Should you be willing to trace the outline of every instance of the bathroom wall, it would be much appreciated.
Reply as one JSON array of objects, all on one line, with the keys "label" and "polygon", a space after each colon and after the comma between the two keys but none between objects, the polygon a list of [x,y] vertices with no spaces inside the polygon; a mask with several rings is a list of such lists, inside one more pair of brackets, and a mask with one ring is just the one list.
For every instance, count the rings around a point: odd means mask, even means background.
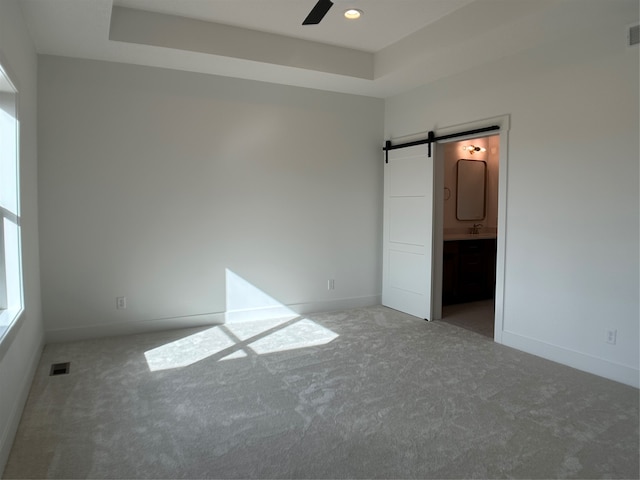
[{"label": "bathroom wall", "polygon": [[[481,223],[483,226],[480,232],[495,232],[497,228],[499,157],[499,136],[493,136],[476,139],[447,143],[441,146],[444,150],[444,185],[445,189],[444,214],[444,234],[467,232],[469,227],[476,223]],[[461,221],[456,218],[457,182],[457,162],[461,159],[468,159],[487,162],[486,203],[486,218],[481,221]],[[461,148],[466,145],[472,145],[485,148],[486,152],[477,152],[470,154]]]}]

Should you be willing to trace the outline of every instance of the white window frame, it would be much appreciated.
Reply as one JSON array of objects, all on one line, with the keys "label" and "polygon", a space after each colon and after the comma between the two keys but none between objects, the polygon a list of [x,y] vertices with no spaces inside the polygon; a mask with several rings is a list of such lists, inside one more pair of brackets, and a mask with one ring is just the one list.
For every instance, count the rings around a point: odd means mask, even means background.
[{"label": "white window frame", "polygon": [[[16,332],[21,319],[24,306],[20,204],[20,124],[18,114],[18,90],[8,74],[6,69],[6,65],[0,51],[0,96],[7,96],[0,99],[0,108],[10,108],[10,114],[14,122],[8,143],[4,141],[0,131],[0,174],[6,175],[7,170],[12,173],[9,182],[15,181],[15,185],[11,185],[11,206],[2,202],[2,193],[0,189],[0,360],[4,356]],[[7,225],[15,227],[13,238],[6,238],[6,231]],[[6,248],[13,248],[9,253]],[[8,272],[13,278],[8,279]],[[4,165],[11,165],[8,169]],[[4,187],[0,181],[0,188]],[[2,106],[6,101],[6,107]],[[2,162],[12,162],[6,164]]]}]

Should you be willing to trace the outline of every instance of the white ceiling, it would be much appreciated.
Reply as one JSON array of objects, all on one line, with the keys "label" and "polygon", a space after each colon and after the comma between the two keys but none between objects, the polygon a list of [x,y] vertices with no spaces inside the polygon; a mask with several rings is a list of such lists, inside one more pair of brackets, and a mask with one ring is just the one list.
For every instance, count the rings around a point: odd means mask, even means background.
[{"label": "white ceiling", "polygon": [[[149,11],[169,14],[272,33],[360,50],[375,52],[393,43],[473,1],[469,0],[333,0],[334,4],[320,24],[302,26],[302,22],[317,0],[114,0],[114,5]],[[347,21],[342,14],[348,8],[358,8],[365,12],[359,21]]]},{"label": "white ceiling", "polygon": [[[319,25],[300,25],[317,0],[18,0],[38,53],[146,65],[381,97],[390,96],[505,55],[527,48],[540,41],[539,25],[557,6],[577,0],[334,0],[335,5]],[[363,18],[352,23],[341,17],[348,6],[364,10]],[[545,28],[545,37],[553,36],[552,25]]]}]

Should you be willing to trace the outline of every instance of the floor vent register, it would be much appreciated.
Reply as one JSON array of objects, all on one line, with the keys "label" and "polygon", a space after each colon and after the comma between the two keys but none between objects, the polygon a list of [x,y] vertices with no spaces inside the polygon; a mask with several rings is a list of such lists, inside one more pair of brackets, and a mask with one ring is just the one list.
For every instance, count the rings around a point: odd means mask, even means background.
[{"label": "floor vent register", "polygon": [[53,376],[69,374],[70,368],[70,362],[66,362],[64,363],[56,363],[51,365],[50,374],[50,376]]}]

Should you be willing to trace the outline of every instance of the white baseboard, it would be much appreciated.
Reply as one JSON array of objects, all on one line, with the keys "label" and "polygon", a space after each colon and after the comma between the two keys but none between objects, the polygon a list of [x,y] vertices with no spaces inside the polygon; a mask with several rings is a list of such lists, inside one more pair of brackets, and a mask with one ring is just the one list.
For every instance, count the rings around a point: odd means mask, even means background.
[{"label": "white baseboard", "polygon": [[166,318],[134,321],[105,323],[92,325],[85,325],[44,331],[46,344],[76,341],[97,338],[128,335],[183,328],[189,328],[220,324],[224,324],[225,318],[224,312],[197,315]]},{"label": "white baseboard", "polygon": [[355,297],[324,301],[303,303],[290,305],[288,307],[299,315],[305,315],[309,314],[344,310],[367,307],[381,304],[381,295],[373,295],[371,296]]},{"label": "white baseboard", "polygon": [[534,339],[509,332],[503,330],[502,335],[502,344],[534,355],[612,380],[638,388],[640,387],[640,371],[631,367],[608,361],[603,359],[550,344]]},{"label": "white baseboard", "polygon": [[33,353],[27,370],[22,377],[22,383],[19,387],[20,392],[11,408],[10,416],[8,416],[9,420],[0,436],[0,476],[5,468],[22,415],[22,413],[28,397],[36,370],[38,366],[44,345],[42,343]]},{"label": "white baseboard", "polygon": [[380,304],[380,296],[355,297],[328,301],[313,302],[285,305],[272,305],[261,308],[223,312],[218,312],[187,316],[124,322],[118,322],[79,326],[59,329],[46,330],[45,335],[46,343],[57,343],[107,337],[185,328],[199,327],[211,325],[219,325],[231,320],[253,320],[284,317],[294,315],[304,315],[312,313],[335,311],[376,305]]}]

